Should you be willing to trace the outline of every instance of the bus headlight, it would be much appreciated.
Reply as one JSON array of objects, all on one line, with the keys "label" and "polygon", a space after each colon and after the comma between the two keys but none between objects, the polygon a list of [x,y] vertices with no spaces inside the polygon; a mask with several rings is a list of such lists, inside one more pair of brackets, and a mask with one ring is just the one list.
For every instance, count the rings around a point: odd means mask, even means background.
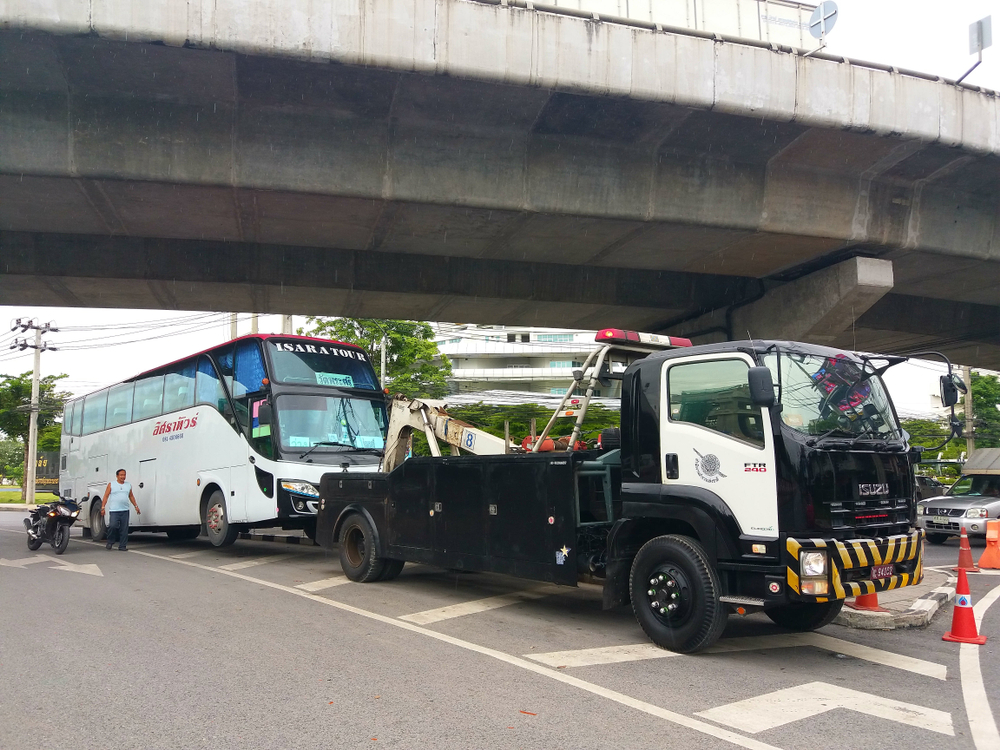
[{"label": "bus headlight", "polygon": [[319,498],[319,492],[313,484],[308,482],[282,480],[281,487],[290,492],[311,497]]},{"label": "bus headlight", "polygon": [[827,554],[823,551],[807,551],[800,554],[800,577],[826,577],[827,571]]}]

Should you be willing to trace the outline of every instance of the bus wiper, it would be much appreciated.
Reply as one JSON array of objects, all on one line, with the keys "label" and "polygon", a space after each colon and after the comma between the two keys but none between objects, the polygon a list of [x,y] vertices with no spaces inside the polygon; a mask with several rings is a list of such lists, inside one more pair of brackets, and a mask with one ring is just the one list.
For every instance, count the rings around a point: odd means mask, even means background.
[{"label": "bus wiper", "polygon": [[337,446],[352,447],[352,446],[337,442],[327,441],[321,441],[315,443],[306,451],[299,456],[300,460],[306,457],[318,447],[321,446]]}]

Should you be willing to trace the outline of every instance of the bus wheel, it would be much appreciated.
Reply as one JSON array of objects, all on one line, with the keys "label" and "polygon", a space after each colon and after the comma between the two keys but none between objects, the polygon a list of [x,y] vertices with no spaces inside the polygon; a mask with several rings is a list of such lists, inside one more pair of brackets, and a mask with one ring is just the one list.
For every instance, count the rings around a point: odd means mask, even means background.
[{"label": "bus wheel", "polygon": [[384,571],[385,560],[379,558],[374,539],[374,531],[365,517],[356,513],[349,516],[344,522],[339,536],[340,560],[345,574],[350,580],[358,582],[370,582],[379,580]]},{"label": "bus wheel", "polygon": [[803,632],[815,630],[831,623],[841,611],[844,605],[844,600],[835,600],[821,603],[794,603],[777,607],[764,609],[765,614],[777,625],[788,630]]},{"label": "bus wheel", "polygon": [[168,540],[173,541],[187,541],[195,539],[201,534],[201,526],[191,526],[171,529],[166,532]]},{"label": "bus wheel", "polygon": [[226,502],[223,494],[220,490],[216,490],[211,495],[206,506],[205,517],[205,526],[207,535],[213,546],[224,547],[232,545],[238,537],[239,531],[237,527],[229,523]]},{"label": "bus wheel", "polygon": [[90,514],[90,527],[93,541],[102,541],[106,539],[107,533],[107,529],[104,516],[101,515],[100,510],[102,504],[100,498],[95,498],[91,501]]},{"label": "bus wheel", "polygon": [[680,535],[668,535],[653,538],[639,550],[632,565],[630,579],[630,595],[636,619],[649,638],[660,647],[682,653],[692,653],[708,648],[716,642],[724,630],[728,614],[725,606],[719,601],[720,584],[704,550],[696,540]]}]

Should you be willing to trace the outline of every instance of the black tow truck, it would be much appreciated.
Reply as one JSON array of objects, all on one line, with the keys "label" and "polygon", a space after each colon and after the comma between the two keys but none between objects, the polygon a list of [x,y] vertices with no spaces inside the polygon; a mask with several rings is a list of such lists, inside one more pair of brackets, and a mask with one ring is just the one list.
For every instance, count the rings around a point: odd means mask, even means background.
[{"label": "black tow truck", "polygon": [[[667,337],[606,328],[546,429],[523,454],[505,445],[491,455],[439,455],[402,459],[408,433],[421,425],[430,440],[447,434],[452,445],[475,446],[473,426],[441,420],[434,429],[421,402],[393,403],[393,415],[408,413],[390,425],[382,473],[326,473],[321,481],[316,540],[324,549],[338,549],[344,573],[355,582],[385,581],[398,575],[407,561],[470,571],[485,571],[572,586],[582,579],[602,581],[604,609],[630,603],[644,632],[658,646],[688,654],[708,648],[720,637],[730,612],[762,611],[782,627],[806,632],[832,622],[848,597],[917,584],[922,578],[923,531],[915,528],[913,464],[915,460],[880,374],[901,358],[877,358],[805,343],[753,340],[696,346]],[[600,448],[584,447],[578,437],[593,390],[610,379],[621,379],[621,428],[603,432]],[[547,437],[560,414],[577,417],[568,450],[543,450],[554,445]],[[571,404],[571,395],[587,385],[583,404]]]}]

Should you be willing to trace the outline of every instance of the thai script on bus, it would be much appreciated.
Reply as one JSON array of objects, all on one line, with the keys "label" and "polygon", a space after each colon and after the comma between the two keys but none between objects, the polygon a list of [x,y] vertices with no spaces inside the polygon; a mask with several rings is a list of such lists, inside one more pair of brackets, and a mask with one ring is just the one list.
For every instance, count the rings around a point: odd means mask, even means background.
[{"label": "thai script on bus", "polygon": [[175,420],[157,421],[154,427],[153,434],[155,436],[195,427],[197,425],[198,413],[192,415],[194,416],[181,418]]}]

